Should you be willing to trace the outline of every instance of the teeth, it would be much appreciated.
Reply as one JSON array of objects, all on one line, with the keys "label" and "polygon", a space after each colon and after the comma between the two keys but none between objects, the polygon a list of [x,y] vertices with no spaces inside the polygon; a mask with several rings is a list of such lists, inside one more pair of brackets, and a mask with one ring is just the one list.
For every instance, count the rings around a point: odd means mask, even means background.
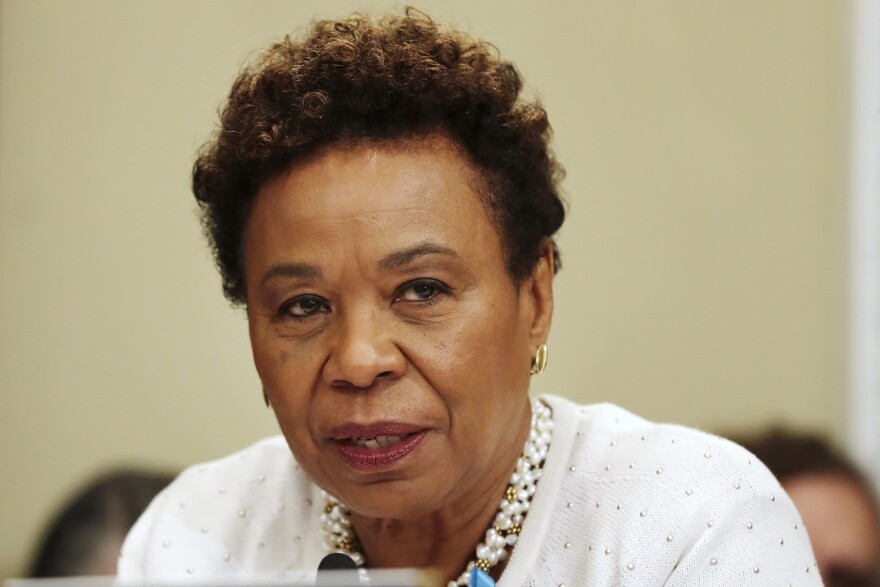
[{"label": "teeth", "polygon": [[353,445],[362,448],[367,448],[373,450],[381,448],[385,449],[395,445],[408,435],[398,436],[386,436],[378,436],[374,438],[367,439],[355,437],[351,438],[349,442]]},{"label": "teeth", "polygon": [[392,446],[398,443],[402,440],[402,436],[385,436],[383,437],[378,437],[380,444],[384,440],[386,447]]}]

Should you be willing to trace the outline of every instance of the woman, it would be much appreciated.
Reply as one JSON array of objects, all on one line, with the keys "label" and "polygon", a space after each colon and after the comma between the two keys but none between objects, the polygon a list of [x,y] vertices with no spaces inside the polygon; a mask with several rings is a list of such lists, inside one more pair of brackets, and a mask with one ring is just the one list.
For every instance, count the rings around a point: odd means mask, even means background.
[{"label": "woman", "polygon": [[287,39],[270,47],[234,84],[217,133],[194,165],[194,189],[230,301],[246,307],[255,364],[283,434],[226,459],[188,470],[148,511],[128,539],[119,565],[122,580],[177,581],[283,576],[298,568],[315,568],[328,548],[342,550],[366,567],[430,567],[451,584],[465,585],[475,565],[499,581],[499,585],[819,584],[809,544],[793,507],[770,474],[743,451],[717,438],[673,426],[655,426],[611,405],[580,407],[553,395],[529,402],[530,377],[543,371],[553,308],[552,281],[560,261],[552,238],[565,217],[557,186],[561,171],[548,148],[549,124],[542,106],[522,100],[519,74],[489,46],[410,11],[404,16],[373,21],[359,16],[314,25],[303,40]]}]

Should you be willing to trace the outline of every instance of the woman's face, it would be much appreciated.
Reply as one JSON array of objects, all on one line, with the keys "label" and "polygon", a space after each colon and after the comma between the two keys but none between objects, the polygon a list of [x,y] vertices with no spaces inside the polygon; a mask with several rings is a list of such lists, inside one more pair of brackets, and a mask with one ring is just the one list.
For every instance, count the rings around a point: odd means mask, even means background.
[{"label": "woman's face", "polygon": [[530,415],[527,395],[531,357],[548,335],[552,310],[552,257],[549,248],[530,278],[516,285],[507,274],[500,237],[473,185],[478,185],[475,171],[444,136],[431,136],[397,145],[374,143],[326,150],[263,185],[255,198],[245,236],[245,261],[250,333],[255,363],[282,430],[299,463],[317,483],[364,516],[404,518],[427,514],[451,503],[502,488],[524,441]]}]

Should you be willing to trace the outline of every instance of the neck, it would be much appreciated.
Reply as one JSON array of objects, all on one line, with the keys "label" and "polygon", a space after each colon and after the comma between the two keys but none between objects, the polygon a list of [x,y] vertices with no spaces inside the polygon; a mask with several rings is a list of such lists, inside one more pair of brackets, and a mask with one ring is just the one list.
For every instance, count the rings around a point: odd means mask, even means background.
[{"label": "neck", "polygon": [[351,519],[369,566],[379,568],[432,568],[446,580],[454,580],[460,575],[469,561],[474,560],[476,546],[483,538],[497,511],[530,430],[531,410],[527,400],[518,429],[516,440],[504,454],[495,459],[497,465],[461,496],[438,510],[421,517],[408,519],[370,518],[353,513]]}]

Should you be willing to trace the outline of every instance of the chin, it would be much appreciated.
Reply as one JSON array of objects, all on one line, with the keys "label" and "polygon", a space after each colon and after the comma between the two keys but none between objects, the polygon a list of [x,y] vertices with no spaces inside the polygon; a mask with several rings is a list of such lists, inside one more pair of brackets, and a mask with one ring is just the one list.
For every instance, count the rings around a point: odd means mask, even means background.
[{"label": "chin", "polygon": [[356,513],[366,517],[404,519],[420,517],[437,510],[444,501],[444,497],[437,491],[436,483],[428,491],[423,480],[419,482],[411,480],[387,480],[348,488],[337,496]]}]

